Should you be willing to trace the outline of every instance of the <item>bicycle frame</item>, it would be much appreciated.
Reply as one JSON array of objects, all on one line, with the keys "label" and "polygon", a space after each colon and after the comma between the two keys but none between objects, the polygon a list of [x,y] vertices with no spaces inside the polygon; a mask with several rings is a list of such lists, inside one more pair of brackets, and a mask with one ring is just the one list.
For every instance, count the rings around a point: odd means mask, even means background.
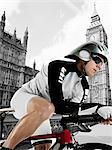
[{"label": "bicycle frame", "polygon": [[[56,138],[56,142],[55,143],[51,148],[51,150],[65,150],[69,149],[76,150],[92,150],[100,148],[100,150],[112,150],[112,146],[101,143],[91,143],[81,144],[81,145],[76,141],[74,136],[73,135],[73,134],[71,133],[75,133],[79,131],[77,130],[75,130],[71,132],[70,133],[69,129],[65,128],[65,124],[64,125],[64,130],[60,133],[55,133],[43,135],[39,135],[30,137],[29,139],[32,140],[46,139],[51,138]],[[74,121],[79,122],[85,122],[85,118],[87,122],[91,121],[92,119],[97,121],[102,118],[100,117],[101,118],[96,118],[96,116],[92,118],[91,119],[92,115],[83,115],[78,119],[79,118],[75,118],[76,120]],[[71,122],[71,118],[66,117],[61,119],[63,123]]]},{"label": "bicycle frame", "polygon": [[[65,150],[69,149],[76,150],[93,150],[97,149],[102,150],[112,150],[112,146],[100,143],[90,143],[82,144],[80,145],[75,139],[72,133],[77,133],[78,131],[77,129],[72,131],[72,132],[67,128],[66,124],[69,123],[91,123],[95,124],[101,121],[103,119],[97,114],[84,115],[78,116],[80,115],[74,116],[73,114],[71,115],[66,115],[62,117],[61,122],[61,123],[63,127],[63,131],[59,133],[55,133],[42,135],[32,136],[27,139],[29,140],[33,140],[33,141],[41,139],[43,139],[56,138],[56,142],[55,143],[51,148],[51,150]],[[0,112],[0,117],[1,119],[5,117],[3,116],[9,113],[7,112],[11,112],[15,110],[12,109],[1,109]]]},{"label": "bicycle frame", "polygon": [[32,136],[28,139],[32,140],[45,139],[52,138],[56,138],[57,139],[55,143],[52,147],[51,149],[53,149],[56,144],[59,143],[60,143],[60,145],[61,147],[67,144],[68,145],[72,145],[73,143],[72,136],[71,132],[67,129],[65,129],[60,133],[55,133],[42,135]]},{"label": "bicycle frame", "polygon": [[90,143],[82,144],[80,145],[74,138],[72,134],[68,129],[63,130],[61,133],[52,134],[40,135],[30,137],[29,139],[32,140],[44,139],[51,138],[56,138],[56,142],[54,144],[50,149],[51,150],[65,150],[69,149],[76,150],[92,150],[96,149],[103,150],[112,150],[112,146],[101,143]]}]

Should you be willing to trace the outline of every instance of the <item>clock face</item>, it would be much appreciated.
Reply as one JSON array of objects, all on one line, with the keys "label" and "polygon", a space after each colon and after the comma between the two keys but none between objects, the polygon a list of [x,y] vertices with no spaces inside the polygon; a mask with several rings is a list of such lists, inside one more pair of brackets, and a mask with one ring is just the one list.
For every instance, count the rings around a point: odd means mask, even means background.
[{"label": "clock face", "polygon": [[93,35],[91,35],[90,39],[93,40],[95,40],[95,36]]},{"label": "clock face", "polygon": [[90,36],[90,40],[95,40],[99,41],[100,40],[99,35],[98,33],[94,33],[96,34],[93,34]]}]

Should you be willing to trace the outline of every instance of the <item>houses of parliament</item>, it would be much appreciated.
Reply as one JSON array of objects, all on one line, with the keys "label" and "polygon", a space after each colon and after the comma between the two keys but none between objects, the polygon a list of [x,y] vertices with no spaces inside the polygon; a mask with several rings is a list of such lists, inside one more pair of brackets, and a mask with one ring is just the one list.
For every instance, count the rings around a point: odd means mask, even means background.
[{"label": "houses of parliament", "polygon": [[[28,35],[28,31],[27,28],[24,34],[23,40],[21,43],[21,40],[17,38],[16,34],[16,30],[15,29],[13,34],[9,34],[5,29],[5,22],[6,18],[5,13],[1,16],[0,27],[0,107],[9,107],[11,98],[17,89],[21,87],[23,83],[27,82],[28,81],[34,77],[37,72],[38,74],[38,70],[35,69],[35,61],[32,68],[29,67],[25,65],[26,58],[27,52]],[[109,67],[108,63],[103,66],[103,67],[99,72],[99,73],[89,80],[90,93],[86,101],[87,102],[95,103],[100,103],[106,105],[112,105],[111,94],[110,84],[109,75]],[[108,46],[108,40],[107,35],[103,26],[100,20],[100,16],[98,14],[96,10],[96,6],[94,4],[94,10],[91,19],[90,27],[86,30],[86,41],[94,40],[99,41],[105,45],[107,48]],[[52,125],[57,122],[57,126],[58,124],[58,120],[59,119],[55,118],[52,121]]]},{"label": "houses of parliament", "polygon": [[4,13],[1,17],[0,26],[0,107],[9,107],[10,105],[10,100],[13,95],[17,89],[21,87],[23,83],[27,82],[28,81],[33,78],[38,71],[35,68],[35,63],[34,61],[33,68],[26,66],[25,65],[27,50],[28,34],[28,30],[26,29],[23,39],[23,42],[21,42],[21,40],[17,38],[16,34],[16,30],[15,29],[13,34],[9,34],[6,30],[5,32],[5,19],[6,21],[5,11]]}]

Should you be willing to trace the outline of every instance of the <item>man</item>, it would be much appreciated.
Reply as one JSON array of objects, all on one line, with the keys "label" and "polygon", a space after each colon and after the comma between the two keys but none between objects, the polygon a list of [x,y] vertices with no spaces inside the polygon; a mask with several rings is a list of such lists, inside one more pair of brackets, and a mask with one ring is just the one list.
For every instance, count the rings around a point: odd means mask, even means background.
[{"label": "man", "polygon": [[[85,89],[88,89],[87,81],[85,76],[93,77],[101,68],[103,64],[107,62],[106,51],[106,47],[100,43],[93,41],[95,42],[89,42],[84,44],[72,51],[69,55],[65,56],[66,60],[57,60],[50,62],[47,66],[43,66],[40,72],[36,76],[36,77],[27,83],[22,86],[14,95],[11,101],[11,105],[15,110],[14,117],[21,119],[9,135],[3,146],[2,150],[9,149],[13,149],[18,143],[27,138],[34,133],[39,134],[40,129],[46,133],[50,133],[51,131],[49,123],[49,119],[54,112],[61,114],[72,113],[78,113],[79,108],[79,104],[83,102],[86,94]],[[97,105],[97,113],[105,119],[112,119],[112,106],[105,106]],[[50,143],[42,145],[35,146],[35,150],[39,149],[48,150],[50,146]],[[44,124],[48,126],[47,131],[44,131]]]}]

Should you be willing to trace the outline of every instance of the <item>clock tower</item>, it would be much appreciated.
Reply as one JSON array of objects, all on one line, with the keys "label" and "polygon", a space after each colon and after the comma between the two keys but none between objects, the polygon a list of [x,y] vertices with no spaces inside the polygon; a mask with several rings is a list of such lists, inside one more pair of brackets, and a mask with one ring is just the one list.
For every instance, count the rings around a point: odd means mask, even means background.
[{"label": "clock tower", "polygon": [[[111,99],[110,80],[109,82],[109,67],[107,62],[106,64],[104,64],[102,68],[94,77],[90,78],[89,79],[90,92],[89,96],[87,100],[89,102],[96,103],[100,103],[106,105],[110,105],[112,104]],[[101,23],[100,18],[96,10],[96,7],[94,3],[94,11],[91,18],[91,24],[89,28],[87,29],[86,36],[86,40],[89,41],[98,41],[102,43],[107,47],[108,47],[107,36],[106,32],[105,32],[104,28]]]}]

